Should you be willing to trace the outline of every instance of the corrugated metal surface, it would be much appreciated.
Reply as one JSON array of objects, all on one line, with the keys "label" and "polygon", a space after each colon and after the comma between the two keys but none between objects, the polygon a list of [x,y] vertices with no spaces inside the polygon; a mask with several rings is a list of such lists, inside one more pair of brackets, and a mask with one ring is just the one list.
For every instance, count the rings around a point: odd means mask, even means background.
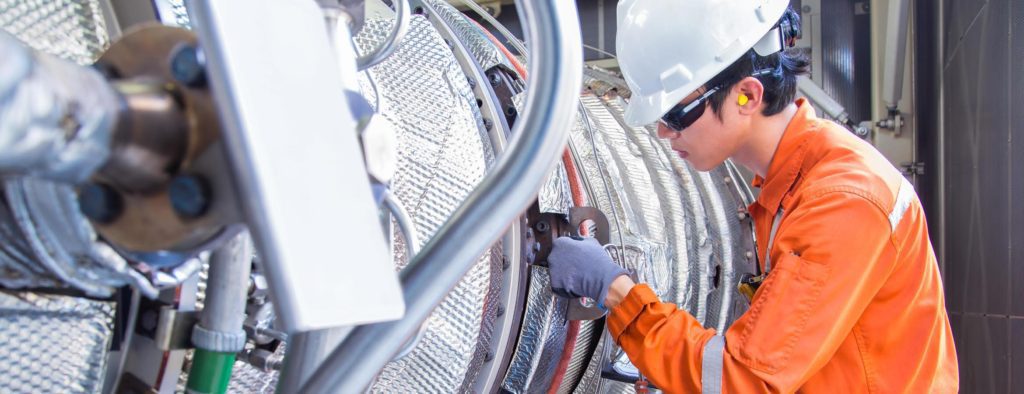
[{"label": "corrugated metal surface", "polygon": [[109,40],[99,0],[0,0],[0,26],[37,50],[48,53],[83,64],[91,64],[109,44]]},{"label": "corrugated metal surface", "polygon": [[73,297],[24,292],[0,291],[0,338],[4,338],[0,350],[0,393],[97,393],[102,389],[108,350],[113,333],[114,303]]},{"label": "corrugated metal surface", "polygon": [[824,22],[821,31],[822,65],[814,64],[813,67],[819,67],[822,72],[822,88],[847,109],[850,118],[856,121],[871,119],[871,96],[870,84],[871,80],[870,13],[857,13],[859,3],[868,3],[868,0],[836,0],[821,2],[821,17]]}]

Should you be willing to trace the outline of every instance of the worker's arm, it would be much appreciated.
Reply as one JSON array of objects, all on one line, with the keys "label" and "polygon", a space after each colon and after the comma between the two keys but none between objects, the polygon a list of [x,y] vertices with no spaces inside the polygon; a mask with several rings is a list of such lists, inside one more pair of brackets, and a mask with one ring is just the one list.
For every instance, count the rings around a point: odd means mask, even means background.
[{"label": "worker's arm", "polygon": [[[756,295],[749,310],[734,323],[723,337],[715,335],[714,330],[703,328],[694,317],[670,303],[662,303],[648,287],[642,284],[633,287],[608,317],[608,329],[616,343],[620,344],[632,361],[653,383],[669,392],[699,392],[719,384],[725,392],[794,392],[829,360],[842,342],[852,331],[855,324],[890,272],[895,251],[891,241],[891,231],[887,217],[879,207],[866,198],[844,191],[829,191],[809,198],[788,214],[780,226],[772,252],[772,271]],[[614,286],[609,293],[609,305],[622,289]]]}]

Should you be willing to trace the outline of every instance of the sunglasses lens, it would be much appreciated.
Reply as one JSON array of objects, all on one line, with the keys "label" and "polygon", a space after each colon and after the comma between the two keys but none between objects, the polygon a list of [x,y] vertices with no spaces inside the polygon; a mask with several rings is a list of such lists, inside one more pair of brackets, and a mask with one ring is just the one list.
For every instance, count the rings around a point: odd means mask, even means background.
[{"label": "sunglasses lens", "polygon": [[685,107],[693,103],[681,104],[677,105],[662,117],[662,121],[668,126],[674,130],[679,132],[690,126],[703,115],[706,105],[703,98],[701,98],[695,107],[689,111],[685,111]]}]

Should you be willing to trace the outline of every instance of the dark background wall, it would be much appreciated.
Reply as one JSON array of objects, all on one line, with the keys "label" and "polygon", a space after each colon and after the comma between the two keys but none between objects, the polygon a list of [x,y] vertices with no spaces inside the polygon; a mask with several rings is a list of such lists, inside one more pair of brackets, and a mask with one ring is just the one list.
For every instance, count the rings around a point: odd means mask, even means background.
[{"label": "dark background wall", "polygon": [[[923,112],[929,107],[941,109],[941,113],[930,113],[929,128],[921,124],[919,148],[933,170],[944,163],[945,173],[929,172],[921,191],[927,198],[928,217],[933,220],[944,214],[944,241],[938,245],[945,269],[946,298],[959,358],[962,392],[1024,392],[1024,223],[1024,55],[1024,2],[1016,0],[942,0],[940,16],[934,0],[918,0],[916,6],[919,65],[917,76],[922,86],[938,80],[943,104],[925,102],[936,98],[934,88],[923,86],[917,91]],[[941,123],[941,136],[933,126]],[[945,199],[944,207],[934,201]]]}]

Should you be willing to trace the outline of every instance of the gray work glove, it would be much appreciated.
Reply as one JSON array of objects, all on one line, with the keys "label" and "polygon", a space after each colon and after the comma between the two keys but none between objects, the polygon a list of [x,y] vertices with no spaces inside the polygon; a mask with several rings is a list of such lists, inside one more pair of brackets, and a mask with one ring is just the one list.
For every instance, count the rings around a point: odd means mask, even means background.
[{"label": "gray work glove", "polygon": [[629,275],[627,271],[615,263],[596,239],[589,238],[561,237],[555,240],[548,261],[552,289],[555,294],[565,297],[587,297],[593,299],[602,309],[606,309],[604,303],[611,283],[620,276]]}]

